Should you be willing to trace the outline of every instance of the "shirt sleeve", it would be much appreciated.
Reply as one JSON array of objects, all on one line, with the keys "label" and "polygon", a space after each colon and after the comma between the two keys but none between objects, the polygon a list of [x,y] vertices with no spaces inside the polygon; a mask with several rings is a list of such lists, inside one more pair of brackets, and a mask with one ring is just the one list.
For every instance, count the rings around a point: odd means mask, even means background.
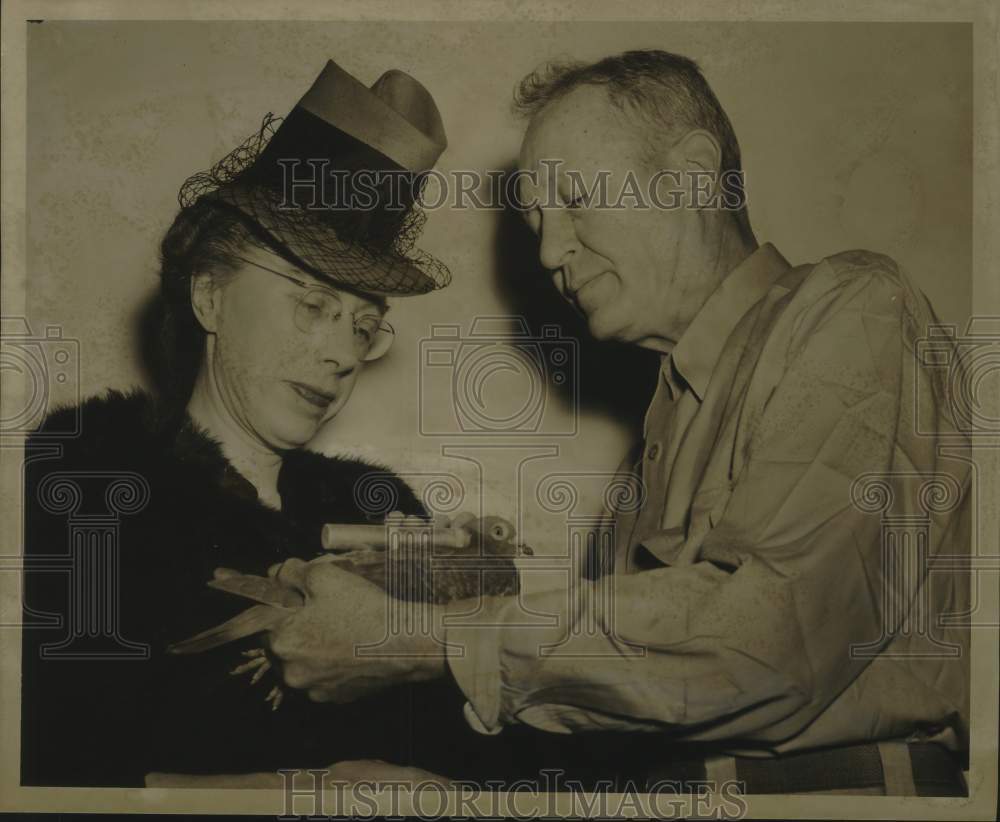
[{"label": "shirt sleeve", "polygon": [[[905,516],[917,507],[915,483],[939,470],[935,437],[915,435],[914,412],[940,426],[948,426],[940,389],[914,365],[913,342],[923,330],[926,307],[892,269],[876,266],[844,277],[825,270],[805,306],[783,316],[784,331],[773,333],[758,365],[766,401],[744,409],[747,435],[737,441],[742,468],[732,479],[730,498],[703,541],[697,562],[572,584],[567,591],[544,591],[520,599],[490,599],[479,612],[476,625],[456,624],[446,630],[452,672],[469,701],[472,724],[485,732],[516,721],[558,733],[608,729],[668,731],[688,740],[740,739],[767,743],[789,738],[806,726],[861,673],[869,658],[851,653],[858,643],[889,642],[921,580],[912,574],[897,588],[885,587],[879,521],[858,498],[860,478],[880,478],[894,500],[893,513]],[[929,550],[933,553],[950,526],[947,511],[933,519]],[[525,612],[558,614],[557,625],[521,628]]]}]

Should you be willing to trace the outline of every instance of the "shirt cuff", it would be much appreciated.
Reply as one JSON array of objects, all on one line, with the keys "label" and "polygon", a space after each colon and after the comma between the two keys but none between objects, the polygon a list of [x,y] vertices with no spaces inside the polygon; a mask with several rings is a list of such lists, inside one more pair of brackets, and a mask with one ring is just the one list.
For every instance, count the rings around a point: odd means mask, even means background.
[{"label": "shirt cuff", "polygon": [[444,634],[448,664],[454,678],[467,700],[463,710],[469,726],[481,734],[493,735],[502,731],[501,705],[500,645],[502,624],[501,615],[505,598],[487,598],[482,599],[482,607],[473,611],[473,603],[466,601],[453,602],[445,606]]}]

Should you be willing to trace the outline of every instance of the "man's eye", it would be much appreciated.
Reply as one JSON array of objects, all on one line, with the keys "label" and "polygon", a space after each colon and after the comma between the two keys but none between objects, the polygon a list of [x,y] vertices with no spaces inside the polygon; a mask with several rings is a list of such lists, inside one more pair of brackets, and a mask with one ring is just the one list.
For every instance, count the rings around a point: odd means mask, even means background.
[{"label": "man's eye", "polygon": [[566,204],[566,208],[572,210],[583,208],[586,204],[586,197],[581,194],[568,201]]}]

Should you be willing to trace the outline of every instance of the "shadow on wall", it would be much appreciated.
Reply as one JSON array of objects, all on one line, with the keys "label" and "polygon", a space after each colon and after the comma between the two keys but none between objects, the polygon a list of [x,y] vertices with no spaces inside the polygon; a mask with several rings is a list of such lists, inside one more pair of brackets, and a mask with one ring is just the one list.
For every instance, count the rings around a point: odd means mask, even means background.
[{"label": "shadow on wall", "polygon": [[157,394],[163,394],[167,383],[166,364],[161,342],[164,319],[164,303],[157,289],[142,305],[137,313],[134,327],[135,339],[138,345],[138,360],[145,383],[153,388]]},{"label": "shadow on wall", "polygon": [[[511,314],[524,316],[534,337],[540,335],[543,324],[554,324],[561,327],[563,336],[577,340],[580,359],[580,410],[607,415],[625,424],[636,438],[641,437],[643,417],[655,387],[659,364],[659,354],[634,346],[611,342],[600,342],[590,336],[586,323],[564,300],[553,285],[551,276],[541,265],[538,258],[538,241],[527,228],[516,206],[507,201],[498,218],[495,239],[495,251],[500,292]],[[550,388],[568,402],[572,400],[565,387],[552,384]],[[514,168],[507,168],[506,175],[513,174]]]},{"label": "shadow on wall", "polygon": [[140,307],[135,317],[133,331],[137,346],[137,360],[144,382],[162,404],[163,411],[168,414],[180,413],[187,405],[201,361],[201,348],[199,334],[184,331],[184,325],[168,319],[166,303],[157,288]]}]

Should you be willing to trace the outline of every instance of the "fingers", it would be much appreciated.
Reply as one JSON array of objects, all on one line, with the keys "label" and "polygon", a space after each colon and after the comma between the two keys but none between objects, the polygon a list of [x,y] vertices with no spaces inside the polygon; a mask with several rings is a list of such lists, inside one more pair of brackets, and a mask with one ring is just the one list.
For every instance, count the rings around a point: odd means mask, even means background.
[{"label": "fingers", "polygon": [[[457,514],[452,518],[444,514],[434,514],[431,520],[434,527],[439,528],[464,528],[480,518],[474,513],[466,511]],[[392,511],[386,517],[386,523],[396,526],[415,526],[426,525],[427,519],[417,516],[408,516],[400,511]]]},{"label": "fingers", "polygon": [[271,566],[268,570],[268,576],[285,585],[301,592],[305,592],[305,581],[308,571],[308,562],[297,558],[293,558]]},{"label": "fingers", "polygon": [[423,517],[412,515],[406,515],[400,511],[393,511],[386,515],[386,524],[398,527],[419,527],[427,524],[427,519]]},{"label": "fingers", "polygon": [[217,567],[213,573],[213,578],[217,580],[223,580],[235,576],[239,576],[240,572],[230,568],[222,567]]},{"label": "fingers", "polygon": [[317,703],[347,704],[382,691],[391,685],[384,679],[367,676],[361,676],[349,679],[341,678],[334,680],[327,679],[318,684],[304,686],[299,690],[305,690],[310,700]]},{"label": "fingers", "polygon": [[353,579],[358,579],[357,575],[344,569],[342,561],[338,562],[338,557],[329,555],[320,557],[306,564],[301,577],[301,589],[307,597],[312,597],[342,593],[347,589]]},{"label": "fingers", "polygon": [[466,528],[471,523],[478,519],[476,515],[470,512],[461,512],[455,516],[451,523],[452,528]]},{"label": "fingers", "polygon": [[335,558],[342,558],[346,555],[353,555],[361,553],[368,553],[383,550],[385,546],[375,546],[370,544],[357,542],[359,543],[351,543],[340,545],[335,549],[330,552],[328,556]]}]

